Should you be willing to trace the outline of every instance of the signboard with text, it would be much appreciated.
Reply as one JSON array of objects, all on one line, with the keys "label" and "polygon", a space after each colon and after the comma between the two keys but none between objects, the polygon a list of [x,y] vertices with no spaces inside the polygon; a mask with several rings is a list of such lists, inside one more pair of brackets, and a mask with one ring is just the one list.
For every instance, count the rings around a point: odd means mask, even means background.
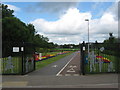
[{"label": "signboard with text", "polygon": [[13,47],[13,52],[19,52],[19,47]]}]

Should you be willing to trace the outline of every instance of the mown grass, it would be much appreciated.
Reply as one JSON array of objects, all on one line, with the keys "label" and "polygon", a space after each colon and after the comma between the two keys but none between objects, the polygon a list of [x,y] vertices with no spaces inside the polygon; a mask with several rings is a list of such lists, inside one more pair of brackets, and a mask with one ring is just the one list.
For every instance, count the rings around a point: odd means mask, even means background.
[{"label": "mown grass", "polygon": [[54,57],[44,60],[36,62],[36,69],[39,69],[44,67],[47,66],[47,65],[52,63],[62,58],[64,58],[64,57],[69,55],[73,53],[74,52],[69,52],[69,53],[56,56],[57,57]]}]

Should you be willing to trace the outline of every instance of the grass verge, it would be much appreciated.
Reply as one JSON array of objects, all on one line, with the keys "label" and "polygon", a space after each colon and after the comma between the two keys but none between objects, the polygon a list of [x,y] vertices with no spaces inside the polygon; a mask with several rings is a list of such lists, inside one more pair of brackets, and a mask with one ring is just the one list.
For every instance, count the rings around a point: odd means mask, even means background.
[{"label": "grass verge", "polygon": [[36,62],[36,70],[44,67],[47,66],[47,65],[52,63],[62,58],[64,58],[64,57],[69,55],[73,53],[74,52],[69,52],[69,53],[61,55],[59,55],[55,57],[51,58],[41,61]]}]

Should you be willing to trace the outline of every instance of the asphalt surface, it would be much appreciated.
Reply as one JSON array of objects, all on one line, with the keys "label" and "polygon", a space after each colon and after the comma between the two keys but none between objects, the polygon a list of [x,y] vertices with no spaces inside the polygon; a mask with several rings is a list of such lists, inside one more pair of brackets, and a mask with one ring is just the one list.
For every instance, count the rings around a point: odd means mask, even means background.
[{"label": "asphalt surface", "polygon": [[[75,66],[75,62],[79,62],[78,56],[79,58],[79,52],[76,52],[72,54],[51,64],[39,70],[33,72],[26,75],[11,75],[7,76],[7,75],[2,76],[2,83],[1,83],[4,89],[5,88],[14,88],[12,87],[21,88],[118,88],[118,74],[91,74],[83,76],[84,75],[70,76],[55,76],[58,74],[69,70],[66,70],[67,66],[70,66],[71,64]],[[78,70],[77,68],[76,70]],[[66,68],[63,68],[64,67]]]},{"label": "asphalt surface", "polygon": [[4,76],[3,78],[3,82],[2,84],[4,88],[8,87],[10,88],[15,87],[19,88],[22,87],[31,88],[29,87],[47,88],[45,87],[50,88],[118,88],[118,75],[116,74],[99,74],[97,75],[93,75],[77,76]]},{"label": "asphalt surface", "polygon": [[65,66],[57,75],[58,76],[80,76],[80,52],[76,52],[74,56],[74,58],[73,56],[70,60]]},{"label": "asphalt surface", "polygon": [[39,76],[47,76],[52,75],[56,76],[57,73],[70,61],[72,57],[73,57],[78,53],[76,52],[72,53],[72,54],[61,59],[55,62],[50,64],[45,67],[44,67],[39,70],[34,71],[28,74],[28,76],[34,75]]}]

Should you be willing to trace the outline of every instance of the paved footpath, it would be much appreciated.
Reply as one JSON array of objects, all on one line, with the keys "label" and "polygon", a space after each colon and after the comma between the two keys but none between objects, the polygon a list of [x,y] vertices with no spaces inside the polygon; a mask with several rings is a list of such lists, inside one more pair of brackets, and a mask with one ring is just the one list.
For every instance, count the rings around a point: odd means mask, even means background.
[{"label": "paved footpath", "polygon": [[57,75],[58,76],[79,76],[80,74],[80,52],[75,52],[75,54],[70,60],[61,70]]},{"label": "paved footpath", "polygon": [[[72,53],[72,54],[65,57],[57,61],[50,64],[45,67],[44,67],[39,70],[33,71],[33,72],[28,74],[28,76],[34,76],[32,75],[37,76],[48,76],[53,75],[51,76],[56,76],[59,71],[60,73],[60,71],[67,63],[71,61],[71,58],[72,60],[74,56],[75,57],[77,53],[78,52],[76,52]],[[79,56],[78,58],[80,58]],[[79,61],[80,61],[80,60],[79,59]]]},{"label": "paved footpath", "polygon": [[[24,88],[22,87],[28,88],[32,87],[32,88],[36,87],[35,88],[54,88],[118,88],[118,75],[116,74],[93,74],[82,76],[84,75],[78,75],[79,71],[79,65],[80,53],[78,52],[76,52],[72,54],[51,64],[40,70],[35,71],[27,75],[22,75],[24,76],[18,75],[16,75],[2,76],[2,86],[6,88],[9,87],[9,88],[15,87]],[[59,65],[58,63],[59,61]],[[48,69],[50,70],[47,70]]]}]

